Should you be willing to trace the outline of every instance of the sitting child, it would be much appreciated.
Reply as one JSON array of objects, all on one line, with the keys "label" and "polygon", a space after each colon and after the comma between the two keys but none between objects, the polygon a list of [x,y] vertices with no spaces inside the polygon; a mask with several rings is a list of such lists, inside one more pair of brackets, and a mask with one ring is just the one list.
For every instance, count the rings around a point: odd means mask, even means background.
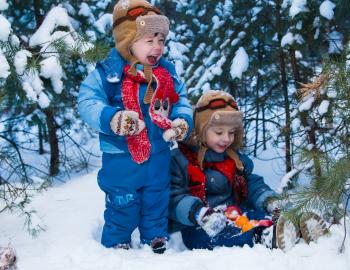
[{"label": "sitting child", "polygon": [[[172,150],[171,175],[171,194],[169,210],[170,217],[169,228],[170,232],[181,230],[184,244],[190,249],[196,249],[201,248],[212,249],[217,246],[224,246],[228,247],[248,245],[252,246],[256,243],[261,243],[271,248],[290,249],[299,239],[299,226],[306,242],[313,241],[326,232],[325,224],[321,218],[314,214],[306,214],[301,217],[300,224],[294,224],[284,216],[280,216],[273,226],[270,215],[276,208],[276,200],[277,194],[266,184],[261,176],[252,173],[253,163],[247,156],[238,152],[243,140],[242,112],[240,112],[234,98],[226,92],[210,90],[204,93],[196,105],[194,119],[194,132],[187,143],[179,143],[179,147]],[[313,227],[306,225],[312,223]]]}]

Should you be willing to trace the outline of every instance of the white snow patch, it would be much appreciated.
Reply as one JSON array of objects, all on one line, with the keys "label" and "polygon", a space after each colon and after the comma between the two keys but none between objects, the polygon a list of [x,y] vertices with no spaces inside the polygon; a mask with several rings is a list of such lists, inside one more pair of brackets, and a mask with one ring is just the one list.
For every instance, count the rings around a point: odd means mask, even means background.
[{"label": "white snow patch", "polygon": [[315,100],[315,99],[313,96],[308,98],[300,104],[298,108],[300,112],[305,111],[306,111],[310,110]]},{"label": "white snow patch", "polygon": [[243,47],[240,47],[236,52],[231,64],[230,73],[232,78],[239,78],[239,80],[242,76],[242,73],[246,71],[248,69],[249,63],[249,59],[248,55]]},{"label": "white snow patch", "polygon": [[329,20],[333,19],[334,15],[334,13],[333,9],[334,9],[336,5],[332,2],[328,0],[327,0],[323,2],[322,3],[319,8],[320,12],[321,15]]},{"label": "white snow patch", "polygon": [[2,15],[0,13],[0,30],[1,28],[0,35],[0,41],[6,42],[7,41],[8,41],[9,36],[11,32],[11,25],[9,21]]},{"label": "white snow patch", "polygon": [[112,22],[113,22],[112,18],[112,14],[107,13],[107,14],[102,15],[94,24],[94,25],[99,32],[103,34],[105,34],[107,29],[112,27]]},{"label": "white snow patch", "polygon": [[[74,30],[70,22],[70,19],[68,15],[66,10],[62,7],[58,6],[51,9],[45,18],[45,19],[40,27],[33,35],[30,39],[28,44],[32,47],[39,45],[43,45],[44,43],[51,42],[57,39],[54,38],[52,33],[54,32],[55,28],[59,26],[63,26],[68,27],[70,31],[74,31]],[[65,32],[64,31],[64,35],[67,35],[69,33]],[[62,34],[61,37],[63,36]]]},{"label": "white snow patch", "polygon": [[5,79],[10,75],[10,67],[8,62],[5,56],[1,51],[0,49],[0,78]]},{"label": "white snow patch", "polygon": [[57,58],[53,56],[43,60],[40,64],[41,68],[40,71],[40,75],[44,77],[45,78],[50,79],[54,90],[57,94],[61,93],[63,89],[63,84],[62,80],[63,74],[63,70]]},{"label": "white snow patch", "polygon": [[32,54],[30,51],[26,50],[19,50],[15,55],[14,60],[14,64],[16,71],[16,73],[20,76],[22,76],[24,74],[26,66],[27,66],[28,58],[32,56]]},{"label": "white snow patch", "polygon": [[327,113],[330,103],[328,100],[323,100],[319,106],[318,111],[321,116],[325,114],[326,113]]},{"label": "white snow patch", "polygon": [[328,34],[329,46],[328,53],[332,54],[333,53],[340,54],[343,49],[343,35],[339,32],[335,30],[334,30]]},{"label": "white snow patch", "polygon": [[288,43],[288,45],[292,45],[294,42],[294,37],[292,33],[290,32],[289,32],[283,36],[281,40],[281,47],[285,47]]},{"label": "white snow patch", "polygon": [[307,3],[307,0],[292,0],[292,4],[289,11],[289,14],[292,18],[301,12],[303,12],[307,11],[307,8],[305,7]]},{"label": "white snow patch", "polygon": [[[344,235],[344,229],[342,225],[333,225],[330,229],[330,237],[321,237],[317,243],[313,242],[309,245],[301,241],[293,248],[286,252],[277,249],[271,250],[259,244],[252,247],[216,248],[212,251],[206,250],[187,250],[181,239],[181,234],[175,232],[171,237],[168,250],[162,255],[153,254],[149,248],[139,246],[139,234],[136,230],[132,236],[133,249],[127,251],[104,248],[99,242],[103,223],[104,195],[98,187],[96,179],[97,172],[73,179],[63,185],[51,188],[46,192],[37,195],[32,201],[32,208],[37,210],[37,217],[36,222],[44,222],[47,229],[34,239],[23,229],[23,219],[13,214],[1,213],[0,240],[0,246],[5,246],[10,242],[17,252],[18,258],[18,268],[28,270],[45,270],[49,268],[55,270],[79,269],[92,270],[101,269],[110,270],[114,269],[123,270],[154,270],[203,269],[225,269],[233,263],[236,269],[262,269],[262,262],[264,262],[264,269],[281,269],[285,270],[306,269],[328,269],[347,270],[349,266],[350,248],[350,239],[346,237],[344,254],[339,254],[338,249]],[[347,219],[347,228],[349,228],[349,223]]]},{"label": "white snow patch", "polygon": [[0,11],[6,10],[7,9],[9,5],[8,6],[7,0],[0,0]]}]

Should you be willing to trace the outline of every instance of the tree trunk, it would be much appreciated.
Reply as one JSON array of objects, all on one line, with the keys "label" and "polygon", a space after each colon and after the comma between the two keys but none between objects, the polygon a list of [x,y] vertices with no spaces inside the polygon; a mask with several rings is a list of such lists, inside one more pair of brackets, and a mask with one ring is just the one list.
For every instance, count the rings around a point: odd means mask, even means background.
[{"label": "tree trunk", "polygon": [[57,175],[59,172],[59,150],[57,134],[57,129],[55,121],[53,112],[51,108],[47,108],[43,110],[43,111],[46,117],[46,122],[48,129],[48,133],[50,148],[50,175],[53,176]]},{"label": "tree trunk", "polygon": [[41,25],[44,19],[44,17],[41,13],[41,0],[34,0],[34,4],[33,2],[34,7],[34,11],[36,23],[36,29],[38,29]]},{"label": "tree trunk", "polygon": [[295,84],[296,90],[299,87],[298,82],[300,82],[300,78],[299,69],[298,67],[296,58],[295,54],[295,50],[292,46],[289,50],[291,65],[293,73]]},{"label": "tree trunk", "polygon": [[[59,149],[57,133],[57,128],[55,123],[54,114],[53,110],[50,107],[42,110],[44,113],[46,117],[46,122],[49,142],[50,148],[50,168],[49,173],[52,177],[53,176],[57,175],[59,172]],[[41,0],[34,0],[34,9],[36,24],[36,29],[38,29],[41,25],[44,19],[44,17],[41,13]],[[39,145],[40,143],[40,131],[39,133]]]},{"label": "tree trunk", "polygon": [[[285,125],[282,132],[284,136],[285,144],[285,152],[286,172],[290,171],[292,166],[291,153],[291,144],[290,113],[290,104],[288,90],[288,84],[287,77],[285,60],[285,56],[283,50],[283,48],[279,45],[279,60],[281,80],[283,93],[284,97],[285,119]],[[281,1],[277,0],[276,7],[277,16],[278,38],[280,44],[281,44],[282,36],[282,31],[281,8]]]},{"label": "tree trunk", "polygon": [[263,150],[266,150],[267,149],[266,142],[267,138],[266,140],[266,130],[265,113],[265,101],[263,101],[262,105],[261,103],[262,118],[262,122],[263,128],[262,126],[263,132]]},{"label": "tree trunk", "polygon": [[260,81],[260,75],[258,72],[257,76],[256,93],[255,100],[256,98],[256,112],[255,129],[255,137],[254,150],[253,154],[255,158],[257,155],[257,151],[259,139],[259,116],[260,110],[259,99]]},{"label": "tree trunk", "polygon": [[44,154],[43,141],[44,137],[43,139],[44,135],[43,137],[43,127],[42,123],[39,123],[38,125],[39,141],[39,153],[40,155]]}]

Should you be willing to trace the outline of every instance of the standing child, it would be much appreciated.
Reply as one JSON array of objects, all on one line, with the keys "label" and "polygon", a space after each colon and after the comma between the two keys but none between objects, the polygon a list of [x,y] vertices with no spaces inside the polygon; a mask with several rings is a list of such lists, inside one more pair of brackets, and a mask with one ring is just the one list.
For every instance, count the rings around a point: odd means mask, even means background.
[{"label": "standing child", "polygon": [[105,223],[103,229],[101,242],[104,246],[129,249],[131,245],[131,233],[138,227],[142,243],[150,245],[154,252],[162,253],[166,250],[167,230],[167,222],[170,180],[169,170],[170,158],[169,142],[183,140],[191,128],[192,118],[192,109],[186,97],[185,86],[177,77],[174,65],[162,58],[165,40],[169,30],[169,20],[146,0],[121,0],[116,4],[113,14],[113,32],[116,44],[106,59],[98,64],[96,69],[82,83],[78,100],[80,115],[91,127],[99,131],[100,147],[103,153],[102,160],[102,167],[98,174],[98,184],[106,195],[106,208],[104,214]]},{"label": "standing child", "polygon": [[223,91],[215,91],[211,90],[202,95],[195,107],[194,132],[191,143],[179,143],[179,148],[172,150],[171,175],[170,224],[170,232],[181,230],[182,237],[185,245],[190,249],[201,248],[212,249],[217,246],[242,246],[246,244],[252,246],[257,242],[262,243],[271,248],[276,247],[286,250],[290,249],[299,238],[299,225],[304,239],[308,242],[316,239],[326,232],[325,224],[317,215],[310,213],[303,215],[300,220],[300,224],[295,225],[283,216],[279,217],[274,227],[271,220],[266,218],[278,205],[275,192],[266,184],[261,176],[252,173],[254,163],[246,156],[238,152],[243,140],[242,114],[232,96]]}]

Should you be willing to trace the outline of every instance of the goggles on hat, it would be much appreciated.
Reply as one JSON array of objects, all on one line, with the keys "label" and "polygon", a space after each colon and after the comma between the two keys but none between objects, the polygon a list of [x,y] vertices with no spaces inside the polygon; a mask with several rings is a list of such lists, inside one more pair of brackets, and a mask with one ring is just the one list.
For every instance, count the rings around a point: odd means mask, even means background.
[{"label": "goggles on hat", "polygon": [[153,12],[159,15],[161,14],[160,10],[158,8],[154,7],[150,7],[138,6],[139,7],[135,7],[127,11],[127,12],[126,16],[119,18],[113,23],[113,29],[118,25],[123,22],[127,20],[128,20],[132,21],[137,19],[137,17],[145,15],[149,12]]},{"label": "goggles on hat", "polygon": [[237,104],[234,100],[231,99],[227,101],[225,99],[219,98],[218,99],[214,99],[210,101],[207,105],[200,107],[196,108],[195,110],[197,113],[209,109],[213,110],[225,108],[225,107],[229,106],[233,108],[238,111],[239,110]]}]

